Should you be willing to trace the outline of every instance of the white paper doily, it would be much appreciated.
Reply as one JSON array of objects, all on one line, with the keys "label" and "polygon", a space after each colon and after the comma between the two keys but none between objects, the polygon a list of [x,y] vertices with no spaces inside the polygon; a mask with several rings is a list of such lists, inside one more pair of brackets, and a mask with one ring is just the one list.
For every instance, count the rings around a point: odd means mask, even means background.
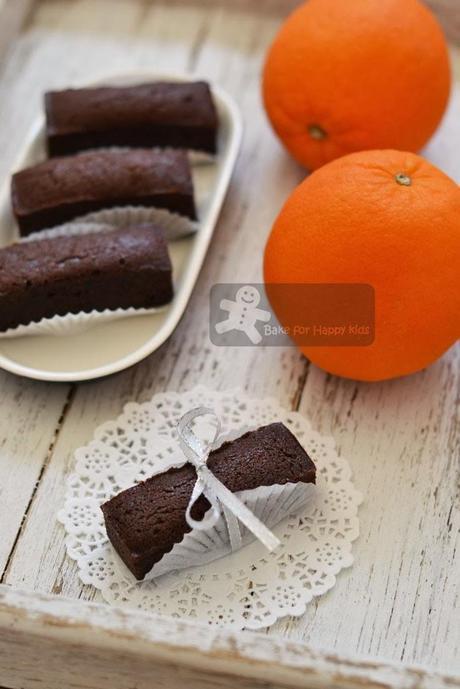
[{"label": "white paper doily", "polygon": [[[162,392],[144,404],[128,403],[119,419],[104,424],[96,430],[94,439],[85,447],[76,451],[75,472],[69,477],[64,508],[58,515],[67,532],[66,542],[68,555],[77,562],[82,583],[94,586],[109,603],[236,628],[264,629],[283,616],[303,614],[309,601],[329,590],[335,584],[337,572],[352,564],[351,544],[358,537],[359,525],[357,514],[361,496],[351,483],[351,470],[346,460],[338,456],[333,439],[316,433],[301,414],[283,409],[274,398],[252,399],[240,390],[218,392],[199,387],[186,393]],[[122,490],[159,472],[185,461],[175,440],[175,425],[184,412],[201,405],[213,408],[221,420],[223,434],[247,426],[254,428],[276,421],[282,421],[295,435],[315,462],[318,474],[318,486],[315,499],[307,504],[298,515],[287,518],[273,530],[282,541],[282,546],[272,554],[259,543],[254,542],[233,554],[202,566],[166,575],[155,580],[138,583],[119,562],[106,534],[100,505]]]}]

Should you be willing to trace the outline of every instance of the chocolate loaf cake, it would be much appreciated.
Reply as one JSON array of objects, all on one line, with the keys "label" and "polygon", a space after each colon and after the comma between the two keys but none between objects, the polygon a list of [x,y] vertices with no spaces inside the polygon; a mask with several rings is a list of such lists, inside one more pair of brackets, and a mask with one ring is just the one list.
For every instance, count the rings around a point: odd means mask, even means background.
[{"label": "chocolate loaf cake", "polygon": [[67,157],[53,159],[18,172],[12,177],[12,205],[22,236],[63,223],[88,213],[102,209],[128,205],[164,208],[195,219],[196,215],[190,167],[186,153],[179,150],[163,150],[140,149],[136,150],[104,150],[87,152]]},{"label": "chocolate loaf cake", "polygon": [[69,154],[88,149],[112,146],[143,147],[159,146],[194,149],[214,153],[216,149],[216,139],[218,123],[216,110],[208,84],[204,82],[190,82],[176,83],[159,82],[127,87],[112,87],[73,89],[45,93],[46,127],[49,154],[53,156]]},{"label": "chocolate loaf cake", "polygon": [[[178,543],[190,529],[186,521],[185,514],[197,477],[195,469],[190,463],[178,468],[173,468],[120,493],[102,506],[108,536],[119,555],[138,580],[142,580],[157,562]],[[292,433],[281,423],[272,423],[224,444],[209,455],[208,466],[218,479],[233,492],[248,490],[263,486],[293,482],[314,483],[316,471],[312,461]],[[201,520],[210,505],[205,496],[200,496],[192,510],[193,519]]]},{"label": "chocolate loaf cake", "polygon": [[109,232],[64,237],[19,243],[0,250],[0,331],[53,316],[98,310],[134,307],[138,308],[160,306],[171,301],[173,293],[171,264],[166,243],[162,230],[152,224]]}]

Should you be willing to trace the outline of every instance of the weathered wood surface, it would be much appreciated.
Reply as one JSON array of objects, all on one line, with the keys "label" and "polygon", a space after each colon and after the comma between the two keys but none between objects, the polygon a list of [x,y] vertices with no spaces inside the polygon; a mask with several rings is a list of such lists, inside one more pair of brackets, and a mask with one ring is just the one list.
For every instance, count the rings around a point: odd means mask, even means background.
[{"label": "weathered wood surface", "polygon": [[400,664],[382,663],[375,659],[360,660],[352,657],[344,658],[333,652],[318,652],[300,643],[254,633],[240,634],[224,630],[216,631],[211,628],[134,611],[118,610],[105,606],[68,601],[60,597],[20,593],[0,586],[0,680],[13,689],[60,689],[64,687],[86,689],[149,689],[153,687],[200,689],[207,687],[215,689],[283,689],[290,687],[305,689],[459,689],[460,681],[450,676]]},{"label": "weathered wood surface", "polygon": [[430,369],[410,378],[379,385],[358,384],[330,377],[309,364],[292,349],[214,348],[208,340],[207,305],[210,286],[216,282],[259,281],[262,249],[272,221],[288,193],[302,177],[302,171],[285,156],[266,124],[259,99],[259,77],[263,54],[279,23],[275,2],[241,3],[162,3],[137,0],[70,0],[41,2],[20,39],[12,46],[0,69],[0,178],[7,174],[22,140],[39,109],[42,90],[105,73],[139,68],[191,72],[219,82],[233,94],[243,110],[246,137],[228,198],[190,307],[173,337],[157,352],[136,367],[109,379],[81,385],[47,385],[18,379],[0,371],[0,581],[13,587],[60,594],[77,599],[94,599],[94,590],[80,585],[74,564],[66,559],[62,531],[54,517],[63,500],[65,478],[71,466],[73,449],[86,442],[100,423],[117,415],[127,400],[144,400],[162,389],[184,390],[200,382],[221,389],[239,385],[255,396],[274,395],[285,405],[301,409],[321,432],[332,434],[354,468],[356,481],[366,500],[361,512],[361,536],[355,547],[355,567],[341,574],[337,585],[329,594],[311,604],[303,618],[282,621],[267,633],[308,642],[313,647],[348,654],[421,664],[450,673],[460,673],[460,627],[458,623],[459,527],[458,495],[460,350],[458,346]]}]

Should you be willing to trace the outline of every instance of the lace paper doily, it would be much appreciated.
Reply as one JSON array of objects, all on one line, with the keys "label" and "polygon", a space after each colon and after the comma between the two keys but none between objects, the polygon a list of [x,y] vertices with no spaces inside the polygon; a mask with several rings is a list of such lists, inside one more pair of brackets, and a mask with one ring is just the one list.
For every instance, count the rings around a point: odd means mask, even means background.
[{"label": "lace paper doily", "polygon": [[[242,391],[218,392],[199,387],[186,393],[162,392],[144,404],[128,403],[118,420],[105,423],[96,430],[94,439],[86,446],[77,450],[75,472],[69,477],[64,508],[58,515],[67,532],[66,543],[68,555],[77,562],[81,581],[98,589],[107,602],[183,618],[191,618],[212,624],[254,629],[267,627],[283,616],[303,614],[309,601],[329,590],[335,584],[337,572],[352,564],[351,543],[358,537],[359,527],[357,513],[361,498],[351,482],[351,470],[346,460],[338,456],[333,439],[316,433],[301,414],[284,409],[273,399],[251,399]],[[274,421],[282,421],[296,436],[316,463],[318,475],[317,496],[296,515],[287,518],[273,530],[282,541],[282,546],[272,554],[256,541],[233,554],[202,566],[166,575],[155,580],[139,583],[121,566],[106,534],[100,505],[125,488],[185,461],[175,441],[175,425],[184,412],[201,405],[213,408],[221,420],[223,434],[245,427],[255,428]],[[206,435],[205,427],[199,432]]]}]

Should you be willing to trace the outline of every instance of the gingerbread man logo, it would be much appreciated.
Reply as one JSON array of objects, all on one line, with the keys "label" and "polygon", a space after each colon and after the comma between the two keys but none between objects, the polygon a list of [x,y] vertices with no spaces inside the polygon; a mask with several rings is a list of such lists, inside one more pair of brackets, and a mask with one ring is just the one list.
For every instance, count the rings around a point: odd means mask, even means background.
[{"label": "gingerbread man logo", "polygon": [[254,286],[246,285],[239,288],[236,294],[235,302],[225,298],[220,301],[220,308],[228,313],[228,318],[216,324],[215,329],[218,334],[223,334],[233,330],[244,332],[253,344],[259,344],[262,340],[262,336],[256,328],[256,323],[260,321],[266,323],[271,319],[271,313],[263,309],[257,308],[261,298],[257,289]]}]

